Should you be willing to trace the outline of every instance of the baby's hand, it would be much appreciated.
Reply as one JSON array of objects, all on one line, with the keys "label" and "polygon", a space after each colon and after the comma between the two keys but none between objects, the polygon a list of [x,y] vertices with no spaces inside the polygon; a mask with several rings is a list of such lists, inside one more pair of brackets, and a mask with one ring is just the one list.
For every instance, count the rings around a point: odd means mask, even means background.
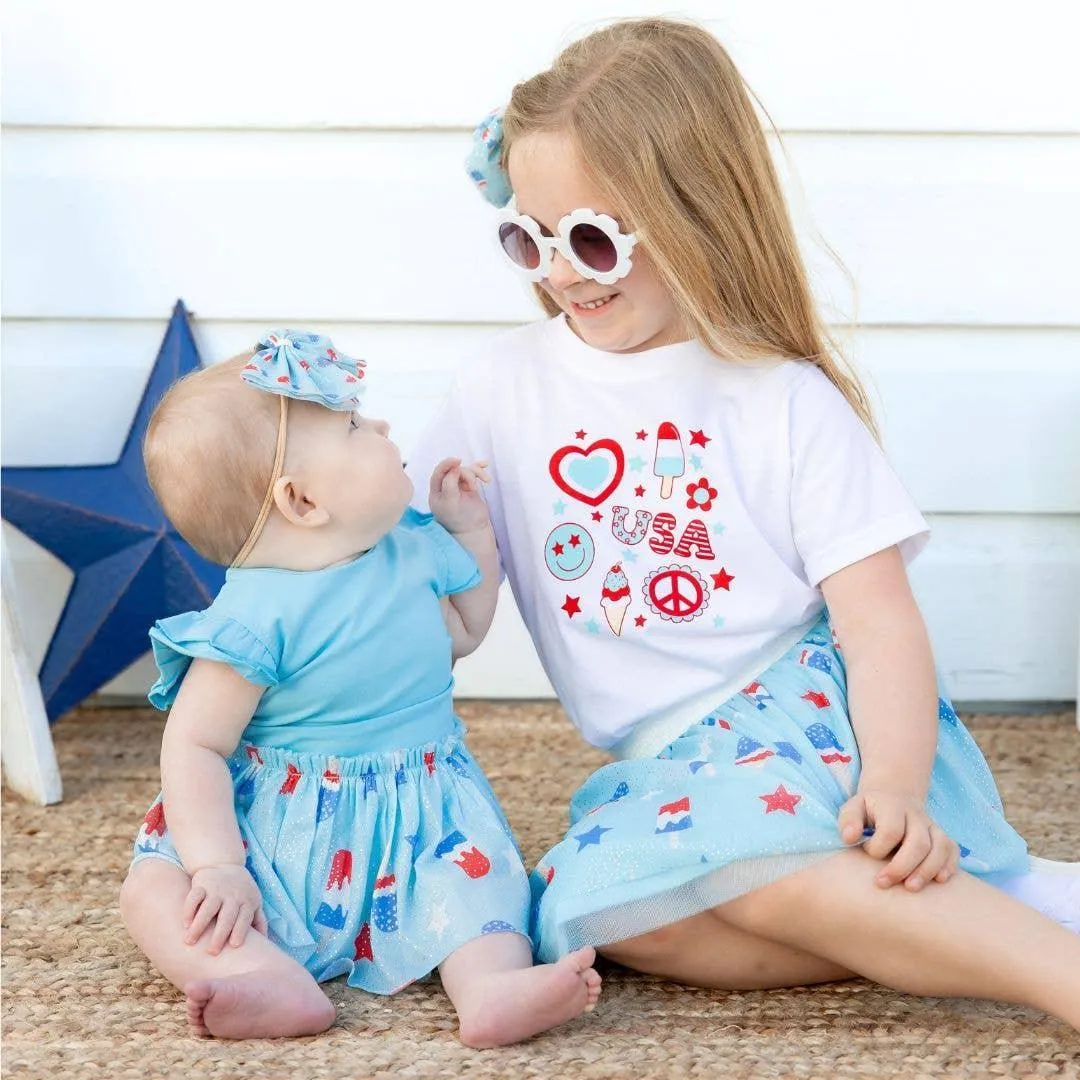
[{"label": "baby's hand", "polygon": [[902,882],[908,890],[917,891],[931,881],[945,882],[954,873],[959,859],[959,848],[926,813],[921,803],[914,797],[903,793],[873,789],[860,791],[841,808],[837,818],[842,840],[849,844],[856,844],[866,835],[863,849],[874,858],[889,861],[875,880],[878,885],[887,888]]},{"label": "baby's hand", "polygon": [[430,484],[429,501],[432,512],[441,525],[451,533],[458,534],[469,532],[486,527],[490,520],[486,504],[480,494],[480,484],[489,482],[485,461],[479,461],[467,466],[455,458],[448,458],[439,463],[433,471]]},{"label": "baby's hand", "polygon": [[267,931],[267,923],[262,908],[262,898],[256,883],[245,867],[234,864],[225,864],[200,868],[191,876],[191,886],[183,907],[183,923],[186,929],[185,944],[194,946],[213,921],[215,926],[207,946],[207,952],[216,956],[228,942],[233,948],[242,945],[251,926],[264,935]]}]

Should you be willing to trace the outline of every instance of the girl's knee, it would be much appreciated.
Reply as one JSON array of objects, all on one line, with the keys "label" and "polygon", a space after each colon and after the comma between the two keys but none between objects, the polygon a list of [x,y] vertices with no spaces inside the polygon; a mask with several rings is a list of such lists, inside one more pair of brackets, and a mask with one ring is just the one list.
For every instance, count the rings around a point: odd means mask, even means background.
[{"label": "girl's knee", "polygon": [[638,968],[645,964],[650,965],[659,960],[664,960],[678,953],[692,941],[689,924],[706,916],[698,916],[693,920],[686,920],[658,928],[645,934],[612,944],[598,947],[597,952],[605,958],[632,968]]},{"label": "girl's knee", "polygon": [[839,852],[830,858],[806,868],[794,871],[724,904],[713,911],[715,917],[745,933],[769,939],[783,939],[784,929],[796,920],[804,921],[823,913],[823,905],[827,905],[826,894],[821,888],[822,874],[835,881],[839,878],[849,879],[853,886],[874,887],[871,880],[881,866],[860,849]]}]

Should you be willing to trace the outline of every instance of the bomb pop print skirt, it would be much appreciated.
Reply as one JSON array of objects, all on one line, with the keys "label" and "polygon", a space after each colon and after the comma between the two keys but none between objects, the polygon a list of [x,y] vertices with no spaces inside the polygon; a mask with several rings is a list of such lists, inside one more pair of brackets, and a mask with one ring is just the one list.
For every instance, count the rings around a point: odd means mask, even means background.
[{"label": "bomb pop print skirt", "polygon": [[[260,886],[271,939],[320,981],[347,974],[349,985],[389,995],[431,972],[441,961],[470,940],[489,933],[513,932],[528,935],[529,881],[504,816],[483,773],[457,735],[437,743],[408,750],[354,757],[327,757],[243,744],[229,761],[235,793],[234,808],[247,855],[247,867]],[[147,813],[136,838],[133,860],[164,858],[181,867],[159,796]]]},{"label": "bomb pop print skirt", "polygon": [[[570,827],[564,839],[547,853],[532,873],[533,935],[539,958],[547,962],[583,945],[602,946],[637,936],[700,913],[836,853],[844,847],[836,826],[839,809],[857,788],[861,761],[848,714],[844,660],[824,614],[796,645],[741,691],[722,703],[654,757],[618,760],[597,770],[574,795],[570,808]],[[1004,819],[1001,801],[984,757],[944,696],[939,701],[939,739],[927,805],[928,814],[961,846],[961,867],[971,873],[1022,872],[1029,866],[1024,842]]]}]

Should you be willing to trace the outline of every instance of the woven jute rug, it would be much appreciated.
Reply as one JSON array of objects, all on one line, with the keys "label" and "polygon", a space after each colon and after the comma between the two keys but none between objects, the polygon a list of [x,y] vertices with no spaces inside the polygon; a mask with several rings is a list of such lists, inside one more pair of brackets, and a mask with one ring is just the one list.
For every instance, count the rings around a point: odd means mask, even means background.
[{"label": "woven jute rug", "polygon": [[[62,805],[34,808],[5,793],[3,805],[3,1076],[26,1078],[279,1077],[291,1078],[488,1077],[596,1078],[705,1077],[1080,1077],[1080,1034],[1034,1010],[981,1001],[911,998],[859,981],[798,990],[745,993],[692,990],[602,964],[604,993],[596,1012],[516,1047],[476,1053],[458,1044],[453,1012],[436,979],[389,999],[369,996],[338,981],[327,986],[339,1013],[333,1029],[314,1039],[233,1043],[188,1035],[179,993],[153,972],[124,934],[116,902],[136,827],[157,788],[157,758],[163,721],[149,709],[92,709],[71,712],[54,729],[66,794]],[[470,745],[493,781],[531,865],[563,830],[569,794],[604,757],[586,749],[553,703],[462,703],[459,709],[470,729]],[[1061,859],[1080,857],[1080,738],[1073,715],[965,717],[992,763],[1012,821],[1038,854]]]}]

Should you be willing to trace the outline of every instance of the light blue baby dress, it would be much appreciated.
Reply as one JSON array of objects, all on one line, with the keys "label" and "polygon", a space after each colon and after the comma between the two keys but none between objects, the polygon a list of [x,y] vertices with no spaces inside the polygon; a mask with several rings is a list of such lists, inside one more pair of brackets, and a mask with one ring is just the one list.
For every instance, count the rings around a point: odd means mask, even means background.
[{"label": "light blue baby dress", "polygon": [[[362,557],[324,570],[300,572],[271,568],[232,568],[211,607],[159,621],[150,633],[160,676],[149,697],[159,709],[171,705],[192,657],[224,662],[266,690],[230,762],[236,810],[250,871],[260,886],[271,939],[321,981],[345,974],[350,985],[389,994],[432,971],[448,955],[472,939],[492,932],[528,933],[529,885],[517,848],[489,784],[463,743],[463,726],[452,712],[451,648],[439,598],[477,585],[480,574],[472,557],[430,516],[408,509],[398,526]],[[147,814],[136,840],[134,859],[165,858],[180,866],[159,796]]]}]

